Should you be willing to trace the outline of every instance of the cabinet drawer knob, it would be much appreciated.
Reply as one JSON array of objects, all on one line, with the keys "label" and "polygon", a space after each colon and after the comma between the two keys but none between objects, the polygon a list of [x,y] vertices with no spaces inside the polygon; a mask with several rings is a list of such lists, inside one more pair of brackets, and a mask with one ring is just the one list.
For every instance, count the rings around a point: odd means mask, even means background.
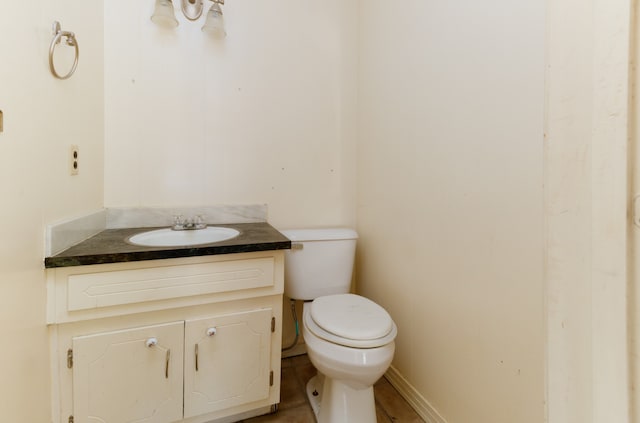
[{"label": "cabinet drawer knob", "polygon": [[206,332],[207,336],[212,336],[216,334],[217,330],[215,327],[210,327],[212,328],[208,328]]},{"label": "cabinet drawer knob", "polygon": [[148,347],[152,347],[156,346],[158,342],[157,338],[153,337],[146,340],[146,346]]}]

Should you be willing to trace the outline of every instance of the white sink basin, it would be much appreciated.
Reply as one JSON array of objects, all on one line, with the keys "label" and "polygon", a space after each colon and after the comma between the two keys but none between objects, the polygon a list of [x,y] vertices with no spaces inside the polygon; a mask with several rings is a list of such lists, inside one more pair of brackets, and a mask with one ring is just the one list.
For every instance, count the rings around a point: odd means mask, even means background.
[{"label": "white sink basin", "polygon": [[234,238],[239,235],[239,231],[230,228],[218,227],[207,227],[203,229],[175,231],[169,228],[150,231],[137,234],[129,238],[128,242],[135,245],[157,247],[166,247],[187,246],[214,243]]}]

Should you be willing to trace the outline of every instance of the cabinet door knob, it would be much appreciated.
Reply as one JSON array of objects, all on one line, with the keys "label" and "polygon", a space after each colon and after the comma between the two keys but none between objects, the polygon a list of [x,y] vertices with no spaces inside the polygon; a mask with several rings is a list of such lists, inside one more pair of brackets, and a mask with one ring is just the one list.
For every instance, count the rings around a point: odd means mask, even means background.
[{"label": "cabinet door knob", "polygon": [[146,340],[146,346],[148,347],[152,347],[156,346],[158,342],[157,338],[153,337]]},{"label": "cabinet door knob", "polygon": [[212,336],[216,334],[217,330],[215,327],[210,327],[212,328],[208,328],[206,332],[207,336]]}]

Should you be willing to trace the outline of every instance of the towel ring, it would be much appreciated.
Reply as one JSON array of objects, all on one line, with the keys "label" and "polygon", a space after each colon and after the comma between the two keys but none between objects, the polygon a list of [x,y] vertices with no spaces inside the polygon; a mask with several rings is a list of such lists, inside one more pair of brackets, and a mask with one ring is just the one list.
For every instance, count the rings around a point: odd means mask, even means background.
[{"label": "towel ring", "polygon": [[[74,32],[62,31],[59,21],[54,21],[53,26],[53,32],[54,36],[51,42],[49,52],[49,62],[50,70],[54,77],[62,80],[67,79],[72,76],[76,69],[78,63],[79,53],[79,47]],[[66,44],[75,47],[75,55],[74,62],[71,69],[66,75],[62,76],[55,69],[53,58],[56,45],[60,43],[63,37],[66,37]]]}]

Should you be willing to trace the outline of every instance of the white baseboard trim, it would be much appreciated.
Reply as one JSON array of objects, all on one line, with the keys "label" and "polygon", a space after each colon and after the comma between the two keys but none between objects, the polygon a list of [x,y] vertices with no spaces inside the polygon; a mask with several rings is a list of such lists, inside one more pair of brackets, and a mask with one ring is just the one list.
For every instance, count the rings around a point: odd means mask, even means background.
[{"label": "white baseboard trim", "polygon": [[419,416],[427,423],[447,423],[446,421],[426,399],[401,375],[395,367],[391,366],[384,375],[391,384],[400,394],[414,409]]}]

